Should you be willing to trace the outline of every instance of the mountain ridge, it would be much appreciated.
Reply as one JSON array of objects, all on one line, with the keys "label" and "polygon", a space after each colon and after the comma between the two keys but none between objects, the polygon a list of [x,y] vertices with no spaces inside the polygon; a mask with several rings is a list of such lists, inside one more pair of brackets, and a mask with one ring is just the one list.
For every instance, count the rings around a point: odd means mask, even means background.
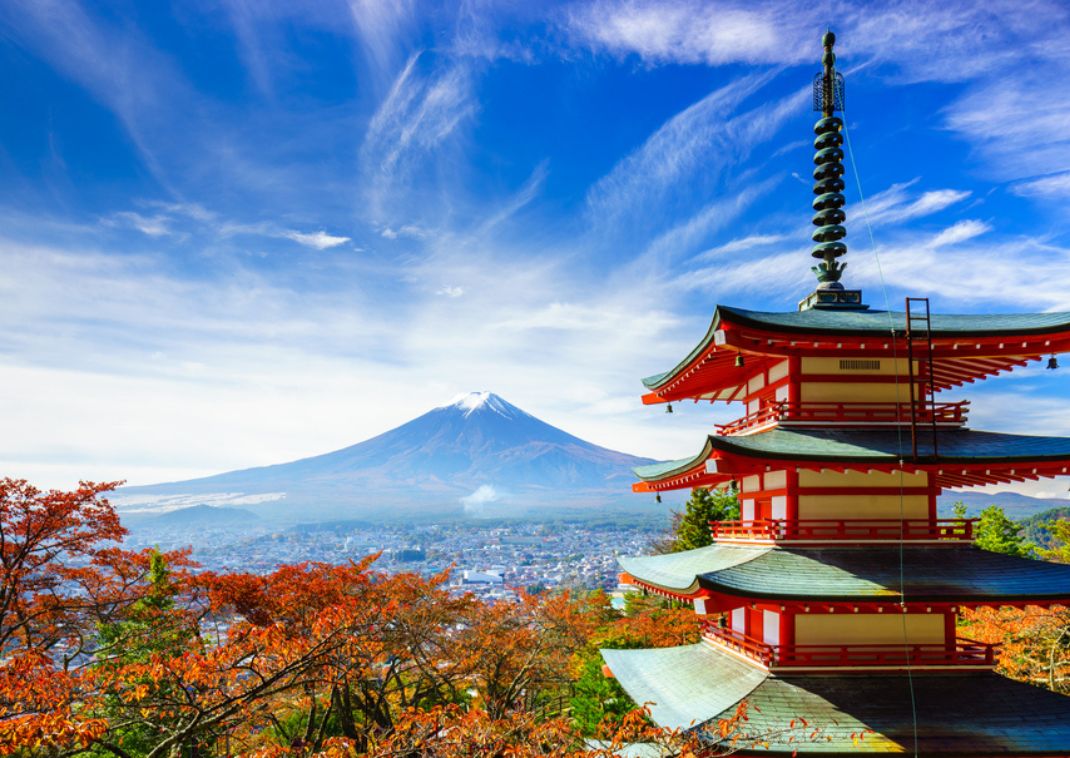
[{"label": "mountain ridge", "polygon": [[255,506],[258,514],[287,521],[296,520],[298,508],[302,519],[356,518],[469,513],[473,515],[513,516],[528,513],[567,513],[601,507],[635,510],[641,505],[630,491],[631,468],[651,461],[595,445],[538,419],[488,390],[461,395],[393,429],[345,448],[288,462],[249,468],[178,482],[123,488],[117,493],[116,506],[127,512],[204,504]]}]

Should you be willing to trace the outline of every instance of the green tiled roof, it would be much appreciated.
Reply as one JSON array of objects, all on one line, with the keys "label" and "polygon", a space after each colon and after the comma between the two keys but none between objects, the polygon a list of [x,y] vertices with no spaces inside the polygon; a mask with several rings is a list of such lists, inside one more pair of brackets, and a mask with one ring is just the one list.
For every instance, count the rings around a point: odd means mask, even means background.
[{"label": "green tiled roof", "polygon": [[646,583],[685,594],[697,588],[698,575],[724,569],[751,561],[772,549],[768,546],[752,547],[728,545],[712,545],[703,548],[661,555],[621,558],[619,562],[624,571]]},{"label": "green tiled roof", "polygon": [[633,472],[641,479],[649,481],[661,479],[684,472],[705,461],[713,449],[712,439],[708,439],[702,449],[697,455],[687,458],[649,464],[633,468]]},{"label": "green tiled roof", "polygon": [[[893,430],[796,430],[776,428],[767,432],[743,436],[711,437],[707,443],[714,448],[741,454],[800,460],[826,459],[832,461],[870,460],[877,461],[894,461],[911,450],[909,432],[900,433]],[[938,431],[938,457],[930,462],[984,462],[1058,460],[1070,458],[1070,438],[1032,436],[956,429]],[[932,457],[931,432],[922,429],[919,433],[919,457]]]},{"label": "green tiled roof", "polygon": [[[888,334],[892,328],[902,332],[905,328],[905,316],[903,312],[872,310],[857,311],[812,309],[804,311],[770,312],[755,311],[718,305],[710,326],[700,343],[674,368],[666,372],[645,378],[643,382],[649,389],[657,388],[692,361],[708,347],[723,320],[761,328],[772,328],[784,332],[853,335]],[[1070,312],[1054,313],[980,314],[931,314],[932,333],[934,337],[957,337],[1040,334],[1070,330]]]},{"label": "green tiled roof", "polygon": [[755,666],[724,654],[706,642],[687,646],[641,650],[600,650],[603,658],[615,677],[637,703],[651,702],[651,715],[658,724],[675,729],[688,729],[708,720],[711,716],[731,708],[765,680],[767,673]]},{"label": "green tiled roof", "polygon": [[[854,602],[881,600],[925,602],[957,602],[999,600],[1070,600],[1070,566],[1001,555],[969,546],[904,546],[879,546],[826,548],[748,547],[718,544],[686,552],[620,560],[623,570],[642,582],[686,595],[700,587],[724,594],[752,598]],[[900,577],[905,576],[905,586],[901,587]]]},{"label": "green tiled roof", "polygon": [[[632,469],[639,478],[647,481],[658,480],[688,470],[704,460],[715,450],[747,457],[773,458],[783,460],[809,461],[893,463],[910,453],[910,433],[891,430],[774,429],[744,436],[709,436],[700,453],[690,458],[646,465]],[[933,458],[931,431],[924,429],[919,432],[918,454],[923,463],[960,463],[1057,461],[1070,459],[1070,438],[1018,435],[960,429],[938,431],[938,456]]]},{"label": "green tiled roof", "polygon": [[[890,675],[773,676],[706,644],[647,650],[601,651],[610,669],[629,695],[638,703],[650,703],[653,719],[665,727],[701,729],[733,714],[739,701],[748,702],[748,720],[743,727],[748,742],[766,740],[770,747],[754,749],[755,753],[842,755],[915,752],[913,712],[917,711],[917,755],[973,756],[1037,754],[1070,754],[1070,698],[989,673]],[[810,726],[790,728],[791,721],[802,718]],[[857,745],[851,735],[865,734]],[[807,738],[814,728],[819,732],[812,740]]]},{"label": "green tiled roof", "polygon": [[[831,310],[814,309],[802,311],[772,312],[755,311],[718,305],[714,321],[726,319],[736,323],[801,332],[820,332],[863,335],[889,332],[891,328],[901,331],[905,330],[905,312],[876,310]],[[1053,312],[1049,313],[973,314],[948,314],[932,313],[931,328],[934,337],[957,337],[1044,333],[1058,332],[1070,328],[1070,312]]]}]

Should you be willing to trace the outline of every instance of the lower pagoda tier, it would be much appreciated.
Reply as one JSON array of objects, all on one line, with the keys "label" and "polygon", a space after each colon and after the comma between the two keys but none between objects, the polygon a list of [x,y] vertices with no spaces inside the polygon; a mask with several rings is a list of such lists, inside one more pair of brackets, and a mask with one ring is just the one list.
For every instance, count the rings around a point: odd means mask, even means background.
[{"label": "lower pagoda tier", "polygon": [[895,545],[855,547],[792,548],[784,546],[716,544],[684,552],[620,559],[625,581],[677,599],[707,599],[704,607],[730,610],[733,606],[763,600],[820,607],[832,603],[953,603],[959,605],[1047,604],[1070,601],[1070,565],[1050,563],[985,551],[970,545],[953,543],[947,547]]},{"label": "lower pagoda tier", "polygon": [[871,677],[848,674],[792,675],[770,673],[709,643],[657,649],[601,651],[611,673],[637,703],[648,703],[653,720],[664,727],[716,734],[718,721],[732,717],[743,700],[748,706],[737,745],[743,754],[791,754],[799,752],[849,756],[868,753],[901,753],[948,756],[1065,755],[1070,741],[1070,698],[990,673],[888,675]]}]

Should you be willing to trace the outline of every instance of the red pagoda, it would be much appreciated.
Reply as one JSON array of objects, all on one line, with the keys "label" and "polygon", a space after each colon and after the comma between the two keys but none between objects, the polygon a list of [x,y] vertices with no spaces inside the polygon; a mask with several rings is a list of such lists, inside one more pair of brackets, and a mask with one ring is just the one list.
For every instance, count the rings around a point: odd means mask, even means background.
[{"label": "red pagoda", "polygon": [[[1032,480],[1070,474],[1070,439],[1002,434],[967,429],[968,402],[941,402],[938,393],[1043,359],[1070,349],[1070,314],[944,315],[930,313],[927,299],[908,298],[904,312],[871,309],[840,282],[845,252],[842,111],[843,80],[835,71],[832,32],[824,35],[824,71],[815,77],[815,182],[813,250],[819,287],[792,312],[760,312],[718,305],[704,339],[675,368],[645,380],[644,404],[705,400],[743,403],[745,416],[716,430],[693,457],[638,468],[637,493],[732,485],[740,492],[741,520],[712,523],[713,544],[694,551],[621,560],[625,581],[651,592],[692,603],[704,620],[704,641],[679,648],[601,651],[609,669],[636,702],[650,704],[653,720],[668,727],[699,731],[732,715],[741,700],[750,705],[744,736],[768,742],[759,752],[850,754],[881,752],[927,755],[1070,755],[1070,698],[995,675],[997,648],[958,636],[956,620],[963,609],[987,606],[1046,606],[1070,602],[1070,567],[982,551],[973,545],[971,520],[939,518],[936,497],[945,489]],[[786,727],[795,720],[820,730],[810,743]]]}]

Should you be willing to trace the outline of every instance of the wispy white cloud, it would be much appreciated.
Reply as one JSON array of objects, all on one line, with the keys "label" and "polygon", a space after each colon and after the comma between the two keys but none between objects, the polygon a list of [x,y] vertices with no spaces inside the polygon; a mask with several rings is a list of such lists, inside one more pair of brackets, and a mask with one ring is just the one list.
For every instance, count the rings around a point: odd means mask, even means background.
[{"label": "wispy white cloud", "polygon": [[121,225],[131,227],[150,237],[163,237],[173,233],[169,217],[161,214],[151,216],[147,216],[131,211],[115,213],[103,220],[105,224],[112,225]]},{"label": "wispy white cloud", "polygon": [[711,248],[700,253],[695,259],[696,261],[709,260],[732,254],[750,251],[781,243],[790,237],[785,234],[758,234],[734,239],[726,243]]},{"label": "wispy white cloud", "polygon": [[406,191],[411,191],[412,170],[417,163],[423,172],[429,167],[432,150],[438,152],[455,133],[460,125],[476,112],[477,105],[471,91],[471,72],[465,64],[458,62],[438,65],[428,60],[429,72],[422,71],[421,55],[414,54],[394,81],[389,92],[370,121],[361,149],[362,162],[369,184],[368,198],[372,216],[382,216],[398,182],[406,182]]},{"label": "wispy white cloud", "polygon": [[1012,187],[1012,191],[1016,194],[1027,197],[1037,197],[1055,199],[1062,199],[1070,196],[1070,171],[1047,176],[1018,183]]},{"label": "wispy white cloud", "polygon": [[745,99],[759,90],[771,80],[772,74],[753,74],[738,78],[729,84],[715,90],[663,123],[643,144],[617,163],[610,172],[595,183],[587,194],[588,213],[599,230],[625,223],[630,229],[640,220],[655,224],[664,222],[652,209],[672,205],[684,198],[700,197],[722,179],[725,169],[747,157],[754,145],[772,136],[801,98],[794,95],[770,107],[732,118],[732,114]]},{"label": "wispy white cloud", "polygon": [[960,221],[940,232],[927,243],[931,248],[939,248],[956,245],[979,236],[991,230],[991,226],[978,220],[969,219]]},{"label": "wispy white cloud", "polygon": [[386,3],[379,0],[349,0],[348,4],[352,21],[361,44],[361,52],[365,54],[379,77],[392,77],[396,65],[405,58],[404,50],[407,40],[413,29],[415,4],[412,0],[392,0]]},{"label": "wispy white cloud", "polygon": [[616,55],[636,54],[644,60],[655,63],[702,63],[714,65],[736,62],[758,63],[783,62],[791,47],[785,44],[782,26],[771,10],[756,4],[703,3],[685,0],[680,2],[652,2],[639,0],[599,1],[574,7],[567,15],[567,28],[574,37],[595,47]]},{"label": "wispy white cloud", "polygon": [[464,292],[463,288],[459,286],[446,286],[436,291],[436,294],[446,296],[452,298],[457,298],[463,296]]},{"label": "wispy white cloud", "polygon": [[917,184],[919,179],[907,182],[894,184],[866,199],[864,206],[860,205],[848,209],[849,216],[860,221],[867,221],[873,226],[890,226],[910,220],[935,214],[970,197],[971,192],[967,190],[941,189],[925,191],[918,197],[909,192],[910,188]]},{"label": "wispy white cloud", "polygon": [[324,231],[319,231],[308,233],[289,230],[280,233],[282,237],[292,240],[304,246],[316,249],[321,251],[340,246],[350,241],[351,237],[331,235]]}]

